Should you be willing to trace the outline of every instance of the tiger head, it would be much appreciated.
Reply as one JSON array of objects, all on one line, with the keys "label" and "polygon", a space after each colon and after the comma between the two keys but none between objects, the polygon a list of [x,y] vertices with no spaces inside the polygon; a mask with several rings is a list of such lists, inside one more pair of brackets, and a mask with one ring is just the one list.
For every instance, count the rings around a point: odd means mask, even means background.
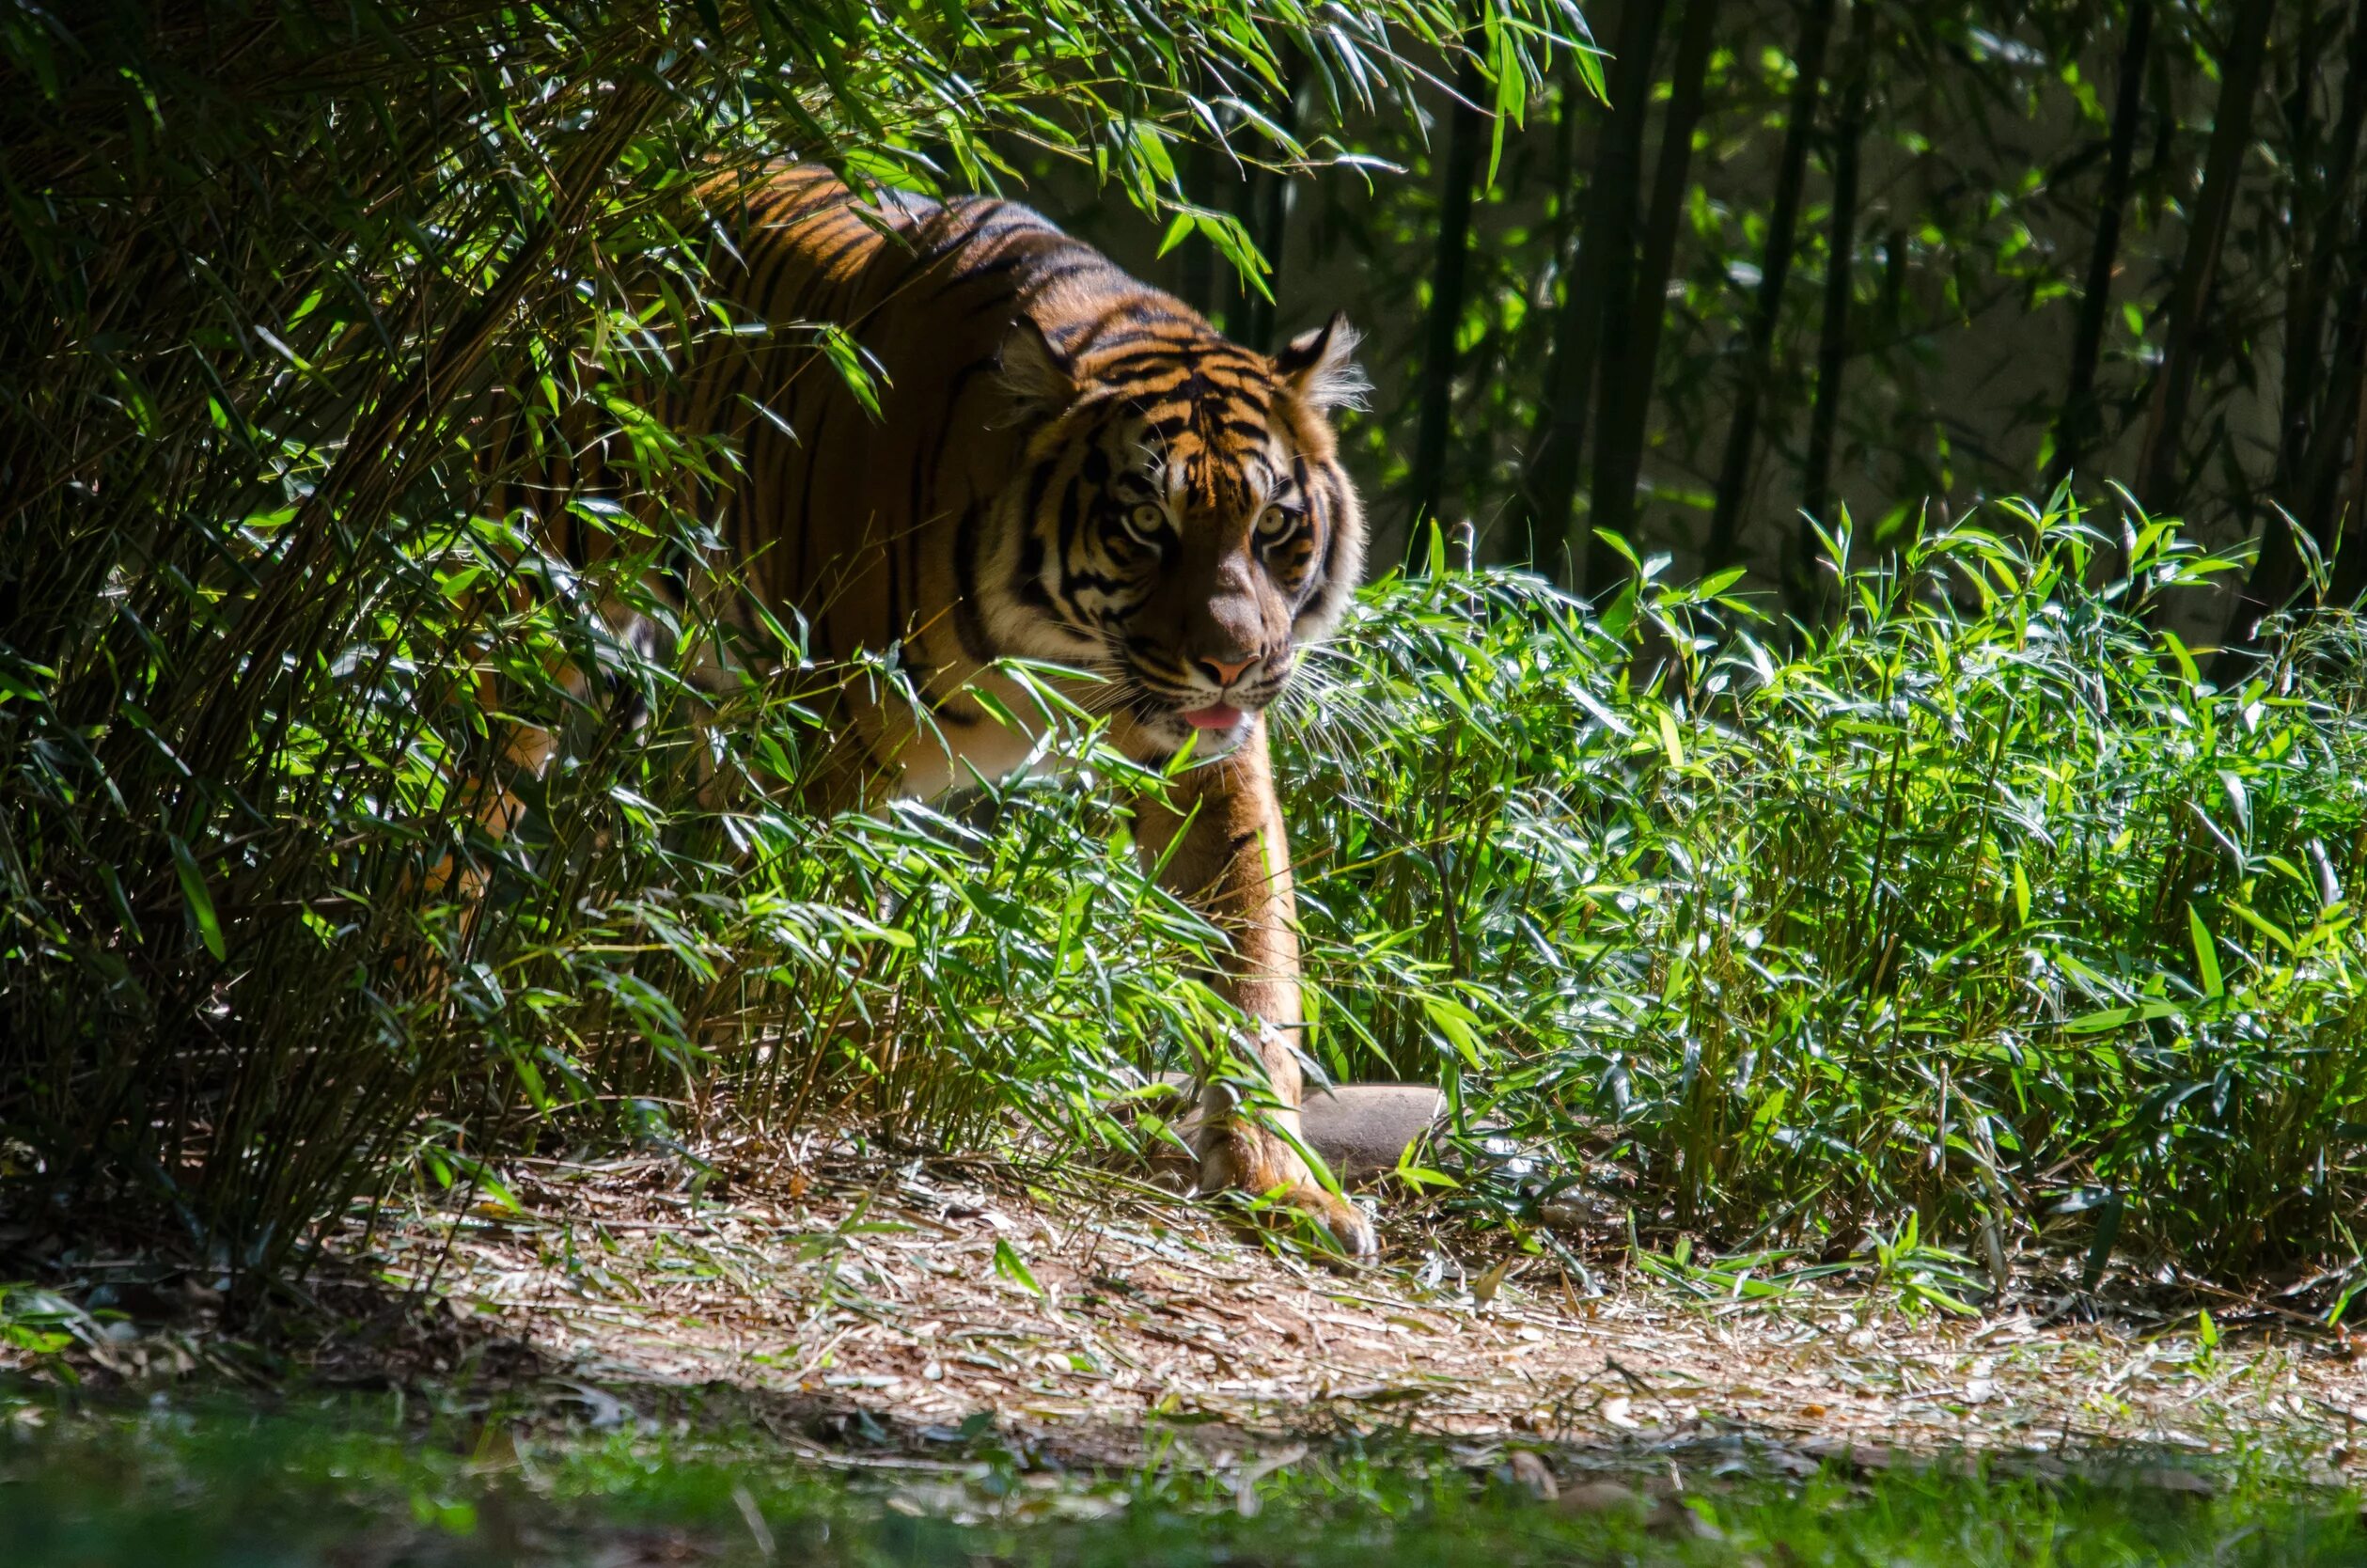
[{"label": "tiger head", "polygon": [[1355,401],[1366,386],[1351,357],[1357,337],[1340,315],[1268,357],[1227,341],[1194,316],[1179,314],[1061,349],[1025,316],[1002,351],[1002,375],[1027,428],[1025,461],[1008,496],[1007,600],[989,608],[1002,647],[1093,671],[1107,683],[1091,698],[1112,713],[1114,739],[1147,760],[1170,757],[1197,735],[1200,756],[1231,751],[1289,685],[1303,649],[1331,632],[1360,577],[1366,538],[1361,508],[1338,456],[1330,412]]}]

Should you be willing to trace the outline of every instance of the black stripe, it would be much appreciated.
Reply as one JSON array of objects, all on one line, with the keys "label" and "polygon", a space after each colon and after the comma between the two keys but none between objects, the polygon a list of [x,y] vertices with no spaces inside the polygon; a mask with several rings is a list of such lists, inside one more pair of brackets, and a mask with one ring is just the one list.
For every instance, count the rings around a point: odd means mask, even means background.
[{"label": "black stripe", "polygon": [[1146,370],[1151,365],[1161,363],[1181,372],[1190,352],[1189,344],[1163,341],[1155,348],[1137,349],[1105,361],[1097,360],[1093,367],[1093,375],[1105,383],[1113,383]]},{"label": "black stripe", "polygon": [[1312,521],[1312,525],[1323,527],[1325,536],[1320,562],[1310,575],[1307,598],[1311,599],[1317,590],[1331,580],[1339,539],[1342,531],[1338,523],[1336,514],[1327,509],[1319,512]]},{"label": "black stripe", "polygon": [[866,226],[854,221],[853,233],[842,240],[832,243],[826,251],[813,253],[812,268],[818,276],[827,278],[834,274],[839,262],[868,245],[879,243],[879,236]]},{"label": "black stripe", "polygon": [[1073,277],[1099,270],[1108,269],[1108,263],[1096,257],[1089,259],[1072,260],[1054,264],[1042,273],[1030,276],[1027,281],[1031,293],[1039,293]]},{"label": "black stripe", "polygon": [[787,211],[775,216],[769,227],[786,229],[801,226],[810,219],[832,209],[844,206],[851,198],[851,193],[830,180],[823,180],[810,182],[810,195],[800,196]]},{"label": "black stripe", "polygon": [[1061,491],[1056,510],[1058,560],[1064,589],[1076,554],[1083,511],[1082,485],[1073,482]]},{"label": "black stripe", "polygon": [[1270,373],[1261,365],[1242,355],[1231,345],[1221,340],[1206,343],[1200,353],[1200,362],[1204,370],[1235,376],[1244,384],[1254,384],[1270,381]]},{"label": "black stripe", "polygon": [[[1115,353],[1146,343],[1179,346],[1183,340],[1145,329],[1112,334],[1106,337],[1096,337],[1079,352],[1089,352],[1097,356]],[[1123,361],[1114,359],[1102,362],[1101,368],[1105,369],[1108,365]]]},{"label": "black stripe", "polygon": [[[968,212],[948,214],[950,220],[943,232],[930,238],[928,243],[916,254],[913,276],[963,254],[985,249],[1026,226],[1014,224],[994,228],[996,213],[991,205],[973,215]],[[964,271],[958,267],[951,275],[951,282],[964,281]]]},{"label": "black stripe", "polygon": [[[1117,325],[1146,326],[1160,324],[1172,326],[1186,337],[1206,338],[1210,334],[1204,322],[1148,294],[1136,294],[1132,297],[1106,306],[1093,324],[1096,333]],[[1098,346],[1099,337],[1091,337],[1078,347]]]},{"label": "black stripe", "polygon": [[1020,547],[1020,569],[1010,589],[1027,609],[1058,610],[1050,590],[1043,587],[1043,535],[1034,530],[1034,522],[1030,518],[1025,525],[1028,532],[1019,536],[1026,541]]},{"label": "black stripe", "polygon": [[957,525],[953,564],[956,590],[953,615],[957,637],[965,656],[978,666],[991,663],[995,653],[979,605],[978,537],[981,505],[974,500],[964,510]]},{"label": "black stripe", "polygon": [[[827,448],[823,442],[828,423],[839,399],[825,395],[813,423],[811,442],[804,450],[804,472],[797,515],[783,520],[783,525],[793,528],[797,534],[792,592],[802,607],[812,585],[808,572],[810,548],[819,530],[813,509],[813,492]],[[835,376],[835,369],[823,365],[823,372]]]},{"label": "black stripe", "polygon": [[1073,596],[1081,589],[1097,588],[1114,597],[1134,586],[1131,579],[1109,576],[1090,568],[1076,567],[1064,573],[1064,587]]},{"label": "black stripe", "polygon": [[1013,249],[1002,252],[984,260],[969,263],[950,273],[940,287],[937,297],[942,297],[960,286],[1006,275],[1017,270],[1031,259],[1024,251]]},{"label": "black stripe", "polygon": [[[1049,334],[1067,351],[1079,356],[1097,352],[1102,336],[1117,324],[1146,325],[1169,321],[1178,328],[1178,342],[1189,338],[1193,330],[1191,323],[1174,316],[1144,312],[1138,306],[1104,303],[1095,313],[1078,321],[1060,324]],[[1132,280],[1104,258],[1087,251],[1111,276],[1113,296],[1121,289],[1134,287]]]},{"label": "black stripe", "polygon": [[1058,465],[1061,454],[1039,463],[1030,471],[1025,501],[1017,523],[1022,529],[1020,575],[1023,580],[1041,577],[1043,559],[1043,545],[1035,525]]},{"label": "black stripe", "polygon": [[767,327],[766,340],[771,342],[782,318],[778,298],[790,274],[803,259],[797,246],[775,237],[773,244],[762,250],[750,261],[743,302]]},{"label": "black stripe", "polygon": [[942,240],[933,243],[930,253],[933,259],[940,259],[960,251],[985,249],[1020,233],[1041,228],[1042,225],[1023,211],[998,202],[985,202],[973,209],[964,209],[957,217],[958,229],[948,230]]},{"label": "black stripe", "polygon": [[930,706],[933,717],[959,728],[971,728],[982,722],[987,715],[984,710],[973,702],[967,703],[960,709],[952,705],[962,698],[957,691],[932,702]]}]

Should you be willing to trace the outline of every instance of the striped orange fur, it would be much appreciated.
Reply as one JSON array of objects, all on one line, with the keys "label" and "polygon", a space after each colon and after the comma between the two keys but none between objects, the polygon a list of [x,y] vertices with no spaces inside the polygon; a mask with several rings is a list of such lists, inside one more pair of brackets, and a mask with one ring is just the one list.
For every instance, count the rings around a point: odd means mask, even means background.
[{"label": "striped orange fur", "polygon": [[[849,742],[834,804],[936,792],[1024,764],[1034,741],[995,720],[980,692],[1023,713],[1031,706],[995,662],[1015,656],[1090,672],[1076,699],[1111,716],[1112,739],[1138,760],[1164,762],[1195,739],[1199,759],[1168,801],[1141,804],[1136,835],[1176,889],[1199,902],[1233,937],[1224,988],[1258,1024],[1252,1042],[1280,1108],[1241,1115],[1217,1087],[1204,1104],[1203,1183],[1278,1192],[1359,1253],[1374,1244],[1364,1215],[1313,1180],[1296,1150],[1298,972],[1288,852],[1266,752],[1264,712],[1289,684],[1302,651],[1334,626],[1361,572],[1366,530],[1328,417],[1359,390],[1348,326],[1338,317],[1271,356],[1228,342],[1201,317],[1021,206],[997,199],[859,198],[826,171],[804,167],[709,184],[701,195],[723,234],[706,288],[745,327],[694,344],[646,401],[674,430],[722,438],[724,477],[693,498],[736,583],[707,595],[694,571],[666,573],[666,592],[696,600],[759,651],[767,617],[802,616],[818,660],[895,649],[921,700],[852,687],[836,722]],[[596,452],[523,475],[502,502],[531,505],[553,554],[586,561],[605,547],[556,501],[599,481]],[[814,322],[841,326],[879,372],[875,415],[816,347]],[[531,730],[509,743],[512,766],[539,772],[556,743]],[[515,820],[514,802],[483,814],[496,833]],[[619,634],[634,635],[630,611],[609,605]]]}]

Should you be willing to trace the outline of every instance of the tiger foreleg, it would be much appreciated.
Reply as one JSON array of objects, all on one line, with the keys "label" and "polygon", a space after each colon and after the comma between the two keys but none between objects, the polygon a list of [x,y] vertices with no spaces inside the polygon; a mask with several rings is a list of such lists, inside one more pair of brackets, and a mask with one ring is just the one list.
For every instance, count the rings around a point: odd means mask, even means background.
[{"label": "tiger foreleg", "polygon": [[[455,780],[451,797],[455,819],[468,822],[475,835],[495,846],[505,844],[526,817],[527,806],[518,786],[545,778],[561,747],[554,732],[525,720],[501,715],[499,682],[489,666],[477,673],[478,711],[492,719],[500,744],[490,773],[464,775]],[[457,908],[457,951],[471,952],[478,943],[491,875],[483,862],[455,844],[415,883],[407,878],[400,898],[406,908],[420,900],[449,902]],[[591,701],[592,682],[572,661],[552,660],[544,666],[544,681],[578,706]],[[424,972],[431,984],[442,982],[441,966]]]},{"label": "tiger foreleg", "polygon": [[[1161,866],[1160,882],[1204,912],[1231,939],[1231,950],[1215,986],[1250,1020],[1249,1037],[1235,1042],[1236,1062],[1212,1064],[1202,1088],[1199,1121],[1200,1187],[1211,1191],[1230,1187],[1274,1198],[1319,1221],[1344,1253],[1368,1257],[1378,1249],[1373,1229],[1363,1211],[1316,1179],[1303,1152],[1300,1126],[1302,1074],[1295,1041],[1302,1027],[1299,950],[1287,841],[1267,753],[1264,721],[1260,717],[1238,751],[1176,779],[1167,802],[1145,802],[1138,813],[1137,841],[1147,861]],[[1252,1081],[1247,1097],[1229,1077]]]}]

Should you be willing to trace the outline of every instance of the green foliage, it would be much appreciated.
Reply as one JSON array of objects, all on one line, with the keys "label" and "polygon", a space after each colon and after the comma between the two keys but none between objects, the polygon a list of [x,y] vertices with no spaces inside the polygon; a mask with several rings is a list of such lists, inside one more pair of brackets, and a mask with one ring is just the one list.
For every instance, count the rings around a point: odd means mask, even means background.
[{"label": "green foliage", "polygon": [[[991,184],[1019,147],[1064,156],[1147,207],[1180,201],[1167,141],[1273,100],[1278,46],[1317,63],[1332,102],[1372,107],[1469,31],[1513,102],[1576,17],[1543,1],[1470,14],[1434,0],[1332,8],[1213,0],[1147,8],[1102,0],[983,6],[588,5],[151,6],[9,8],[0,26],[8,207],[0,225],[0,1129],[29,1151],[10,1179],[75,1213],[151,1218],[243,1270],[301,1260],[313,1220],[411,1171],[476,1172],[448,1144],[503,1149],[605,1120],[649,1130],[729,1087],[795,1118],[841,1089],[823,1063],[856,1062],[891,1121],[954,1137],[995,1101],[1029,1101],[1027,1062],[1076,1057],[1205,996],[1109,969],[1106,955],[1205,936],[1067,821],[1087,808],[1025,792],[1009,802],[986,871],[948,874],[960,831],[933,816],[839,824],[695,809],[679,669],[619,644],[589,589],[504,519],[477,516],[496,404],[535,411],[534,441],[610,440],[651,495],[729,457],[612,397],[617,377],[698,330],[734,331],[704,297],[696,180],[786,157],[825,161],[857,180]],[[539,848],[490,846],[472,826],[516,716],[568,733],[570,764],[536,790]],[[729,720],[724,776],[784,779],[816,763],[805,692],[752,692]],[[621,593],[638,565],[713,545],[702,518],[579,496],[577,510],[617,537]],[[647,737],[566,690],[570,664],[639,693],[659,722]],[[779,323],[845,351],[832,323]],[[1053,942],[1013,921],[1051,908]],[[884,666],[813,680],[896,679]]]},{"label": "green foliage", "polygon": [[[82,1413],[0,1399],[0,1531],[25,1563],[232,1565],[337,1560],[365,1547],[398,1560],[511,1566],[684,1554],[725,1564],[790,1561],[854,1568],[986,1560],[1016,1564],[1196,1565],[1246,1560],[1318,1568],[1384,1560],[1452,1565],[1570,1563],[1722,1564],[1760,1555],[1809,1564],[2056,1565],[2350,1563],[2359,1558],[2356,1494],[2296,1484],[2288,1456],[2253,1450],[2198,1475],[2130,1460],[2050,1481],[2015,1475],[2010,1458],[1891,1466],[1857,1481],[1837,1466],[1806,1475],[1756,1473],[1729,1448],[1715,1466],[1685,1460],[1684,1497],[1662,1505],[1564,1510],[1535,1501],[1490,1450],[1362,1433],[1314,1442],[1274,1464],[1152,1464],[1133,1474],[1050,1473],[1003,1443],[988,1412],[936,1434],[942,1469],[905,1459],[892,1471],[828,1470],[786,1453],[776,1434],[751,1429],[584,1432],[504,1405],[400,1412],[388,1402],[300,1399],[274,1415],[163,1400],[140,1413]],[[1667,1465],[1654,1474],[1565,1469],[1565,1483],[1665,1484]]]},{"label": "green foliage", "polygon": [[[1467,1123],[1507,1129],[1576,1166],[1589,1152],[1632,1163],[1648,1216],[1779,1245],[1856,1237],[1920,1214],[1926,1234],[1971,1238],[1988,1222],[2066,1238],[2108,1214],[2124,1247],[2149,1243],[2207,1266],[2243,1268],[2356,1247],[2347,1225],[2367,1194],[2367,1018],[2354,893],[2367,861],[2367,750],[2350,617],[2321,616],[2247,678],[2222,690],[2142,614],[2153,596],[2224,569],[2162,524],[2125,543],[2130,577],[2094,586],[2114,549],[2061,497],[2046,509],[2014,502],[1921,535],[1841,578],[1844,616],[1782,652],[1759,636],[1722,580],[1670,589],[1654,560],[1600,620],[1528,577],[1446,573],[1382,584],[1345,639],[1330,697],[1294,752],[1294,831],[1328,996],[1325,1045],[1343,1070],[1370,1047],[1393,1070],[1455,1082]],[[1853,560],[1848,532],[1827,541],[1832,559]]]},{"label": "green foliage", "polygon": [[[694,509],[575,498],[619,548],[609,580],[581,579],[479,501],[495,399],[532,409],[535,440],[609,439],[646,499],[730,458],[615,397],[618,383],[694,332],[737,330],[704,296],[694,181],[785,154],[904,184],[988,185],[1052,160],[1258,273],[1248,227],[1197,188],[1175,149],[1197,137],[1274,165],[1330,160],[1364,181],[1466,49],[1497,108],[1463,355],[1457,482],[1481,516],[1509,491],[1574,237],[1580,125],[1601,80],[1566,6],[1067,1],[964,8],[854,6],[251,8],[17,8],[0,26],[8,212],[0,225],[0,1128],[8,1199],[169,1231],[253,1278],[305,1262],[321,1216],[414,1178],[498,1196],[497,1157],[547,1143],[670,1137],[726,1113],[792,1135],[829,1111],[911,1144],[973,1140],[1014,1114],[1056,1138],[1137,1137],[1101,1107],[1224,1023],[1199,981],[1215,934],[1134,869],[1111,786],[1156,788],[1067,714],[1086,792],[1022,783],[959,805],[818,822],[766,793],[830,760],[812,713],[834,683],[901,680],[890,657],[747,688],[695,729],[680,651],[624,643],[594,608],[670,552],[713,545]],[[1441,1078],[1467,1141],[1488,1127],[1536,1146],[1544,1186],[1469,1162],[1456,1204],[1503,1221],[1607,1158],[1631,1173],[1642,1219],[1780,1249],[1860,1242],[1903,1291],[1961,1295],[1953,1244],[2006,1227],[2085,1247],[2090,1278],[2140,1245],[2225,1270],[2355,1252],[2366,1087],[2352,896],[2367,855],[2353,617],[2314,615],[2234,676],[2202,670],[2157,609],[2225,565],[2132,509],[2126,540],[2100,540],[2062,499],[1858,541],[1842,525],[1820,547],[1849,567],[1806,626],[1761,630],[1728,571],[1681,588],[1657,555],[1594,611],[1525,575],[1437,569],[1374,588],[1286,748],[1326,1065]],[[2062,290],[2021,177],[1888,211],[1877,354],[1915,389],[1927,332]],[[2051,54],[1985,32],[1976,13],[1871,8],[1894,87],[1880,133],[1926,175],[1986,128],[1991,99],[2079,90],[2095,16],[2029,12]],[[1660,436],[1671,451],[1716,431],[1764,212],[1707,183],[1688,195]],[[1720,49],[1703,144],[1746,168],[1796,74],[1784,54]],[[567,741],[505,843],[474,826],[517,719]],[[1968,444],[1922,391],[1888,488],[1951,483]],[[1422,233],[1423,197],[1379,181],[1368,250],[1384,260]],[[1374,304],[1410,319],[1420,269],[1372,266]],[[868,370],[834,323],[800,323],[858,385]],[[2202,368],[2224,392],[2250,351],[2208,341]],[[627,699],[588,706],[557,673],[574,667]],[[2172,118],[2155,164],[2195,152],[2199,130]],[[2166,8],[2187,32],[2225,19],[2218,6]],[[1516,122],[1555,80],[1559,124]],[[1774,409],[1807,357],[1777,353]],[[2315,443],[2327,495],[2351,468]]]},{"label": "green foliage", "polygon": [[[1575,459],[1575,540],[1601,525],[1673,554],[1685,575],[1742,564],[1808,619],[1815,542],[1796,510],[1953,505],[2071,478],[2093,503],[2148,465],[2160,483],[2139,494],[2154,513],[2179,512],[2216,548],[2259,541],[2261,569],[2175,607],[2180,619],[2238,640],[2297,588],[2280,508],[2340,567],[2342,600],[2367,587],[2367,531],[2338,525],[2361,503],[2351,442],[2365,349],[2341,322],[2360,279],[2366,33],[2355,7],[2284,0],[2043,0],[2013,5],[1892,0],[1640,0],[1593,13],[1600,42],[1637,59],[1573,58],[1527,102],[1524,124],[1485,126],[1490,155],[1468,172],[1450,156],[1452,103],[1442,82],[1424,85],[1419,132],[1391,111],[1353,120],[1338,134],[1356,157],[1302,182],[1260,232],[1278,305],[1265,312],[1231,289],[1196,292],[1188,251],[1168,276],[1239,330],[1271,315],[1288,329],[1343,308],[1372,330],[1376,416],[1356,432],[1358,467],[1392,533],[1434,493],[1441,522],[1478,532],[1481,559],[1519,561],[1600,594],[1624,572],[1615,557],[1566,564],[1560,525],[1531,527],[1553,419]],[[1417,412],[1440,397],[1453,409],[1440,473],[1418,473]],[[1269,196],[1216,161],[1199,190],[1204,203],[1252,214]],[[1039,195],[1058,215],[1096,222],[1095,201],[1044,166]],[[2221,90],[2250,39],[2266,54],[2243,103]],[[2207,309],[2172,304],[2181,275],[2208,278]],[[1732,463],[1721,461],[1747,398],[1757,418]],[[2220,125],[2235,126],[2234,157],[2213,159]],[[2158,395],[2176,360],[2180,413]],[[1722,509],[1736,533],[1721,541],[1709,525]],[[1698,16],[1710,47],[1684,47]]]}]

